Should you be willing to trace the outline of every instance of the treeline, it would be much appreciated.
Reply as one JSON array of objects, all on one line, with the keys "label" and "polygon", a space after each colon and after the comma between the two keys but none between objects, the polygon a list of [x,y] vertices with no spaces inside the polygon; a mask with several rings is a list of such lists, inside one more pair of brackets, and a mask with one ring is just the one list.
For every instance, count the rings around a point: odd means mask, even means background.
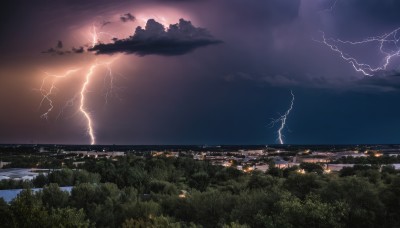
[{"label": "treeline", "polygon": [[[307,164],[282,170],[272,166],[266,173],[258,172],[244,173],[235,169],[212,165],[207,162],[184,158],[141,158],[129,156],[115,161],[106,159],[100,160],[89,160],[78,170],[67,169],[53,172],[48,175],[40,175],[32,182],[32,186],[45,186],[42,192],[34,193],[25,190],[9,204],[0,201],[0,223],[2,227],[165,227],[400,227],[400,174],[392,167],[356,166],[337,173],[323,174],[321,167],[317,165]],[[58,186],[75,186],[70,193],[61,191]],[[299,168],[304,169],[307,173],[300,173]]]},{"label": "treeline", "polygon": [[[56,155],[52,155],[49,153],[43,153],[21,154],[13,154],[9,155],[2,153],[4,154],[0,154],[0,160],[4,162],[11,162],[2,168],[33,168],[54,169],[58,169],[64,167],[74,168],[73,162],[76,160],[74,159],[65,159],[73,157],[70,155],[60,154]],[[79,161],[83,160],[84,158],[79,157],[78,160]]]},{"label": "treeline", "polygon": [[345,156],[340,158],[333,162],[333,163],[340,164],[374,164],[378,165],[383,164],[391,164],[400,163],[400,156],[391,156],[385,155],[377,157],[370,155],[371,156],[363,157],[359,157]]}]

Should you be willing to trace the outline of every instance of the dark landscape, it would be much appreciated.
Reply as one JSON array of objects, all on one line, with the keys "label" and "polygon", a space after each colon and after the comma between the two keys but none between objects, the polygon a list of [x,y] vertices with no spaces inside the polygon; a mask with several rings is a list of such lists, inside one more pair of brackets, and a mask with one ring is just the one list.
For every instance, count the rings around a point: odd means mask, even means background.
[{"label": "dark landscape", "polygon": [[0,150],[1,169],[0,196],[0,222],[5,227],[166,227],[398,227],[400,223],[398,215],[400,208],[400,145],[326,145],[216,146],[129,146],[107,145],[102,146],[72,145],[1,145]]}]

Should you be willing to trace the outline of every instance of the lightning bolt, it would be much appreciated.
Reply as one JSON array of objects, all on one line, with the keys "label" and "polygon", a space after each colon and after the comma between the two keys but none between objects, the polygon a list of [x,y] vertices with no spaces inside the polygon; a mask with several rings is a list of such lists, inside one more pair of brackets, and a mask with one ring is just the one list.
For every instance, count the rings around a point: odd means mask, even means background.
[{"label": "lightning bolt", "polygon": [[97,34],[96,26],[93,25],[90,32],[91,38],[92,36],[91,43],[92,43],[91,46],[93,47],[98,43],[99,39],[98,32]]},{"label": "lightning bolt", "polygon": [[[51,74],[45,72],[46,75],[42,81],[41,85],[39,89],[36,89],[42,94],[42,98],[39,104],[39,110],[46,101],[49,107],[46,110],[41,116],[43,118],[48,119],[50,114],[54,108],[54,102],[53,98],[56,94],[57,85],[60,79],[64,79],[76,75],[77,72],[82,70],[83,68],[87,69],[84,75],[84,80],[80,88],[78,95],[75,95],[72,99],[68,100],[63,108],[57,118],[61,115],[66,107],[73,106],[76,100],[79,100],[79,106],[78,110],[86,121],[86,127],[87,133],[90,138],[90,144],[93,145],[96,143],[96,138],[94,128],[93,120],[91,114],[87,109],[87,103],[89,102],[86,95],[89,91],[91,84],[96,69],[101,66],[105,67],[107,71],[107,75],[110,79],[110,89],[106,93],[106,103],[108,100],[109,94],[111,93],[114,87],[114,75],[111,67],[114,61],[115,61],[121,56],[119,55],[114,57],[109,61],[103,62],[99,62],[96,58],[96,61],[87,67],[81,67],[67,70],[64,74],[59,75]],[[99,37],[95,26],[93,26],[90,31],[91,39],[92,46],[97,45]]]},{"label": "lightning bolt", "polygon": [[284,136],[282,132],[286,125],[286,121],[289,115],[292,110],[294,105],[295,97],[292,90],[291,92],[290,90],[292,98],[289,109],[282,115],[278,118],[277,119],[273,119],[271,123],[270,122],[271,127],[272,127],[279,122],[280,122],[280,126],[277,132],[278,134],[278,140],[280,144],[284,144],[283,137],[284,139]]},{"label": "lightning bolt", "polygon": [[[396,57],[400,57],[400,48],[399,44],[400,38],[400,27],[386,34],[373,37],[369,37],[365,39],[358,41],[344,41],[339,39],[327,38],[324,32],[321,31],[322,36],[322,40],[314,40],[325,45],[332,51],[337,53],[341,58],[351,64],[355,71],[361,73],[366,76],[373,76],[380,72],[388,70],[389,65],[391,64]],[[369,64],[361,62],[361,61],[343,51],[339,46],[352,46],[371,45],[375,45],[379,48],[379,53],[382,57],[380,63],[373,66]]]},{"label": "lightning bolt", "polygon": [[92,65],[86,75],[86,79],[84,83],[80,92],[80,105],[79,109],[87,121],[87,130],[89,135],[91,139],[91,145],[94,145],[95,143],[96,138],[95,137],[93,128],[92,124],[92,120],[90,114],[86,111],[85,106],[85,102],[86,100],[85,95],[87,91],[87,88],[90,82],[90,80],[93,74],[94,70],[97,66],[98,65]]},{"label": "lightning bolt", "polygon": [[[42,95],[42,99],[39,105],[38,109],[40,109],[43,104],[44,101],[47,101],[49,103],[49,107],[47,111],[40,116],[43,118],[48,119],[49,114],[54,108],[53,101],[51,97],[54,95],[54,91],[56,88],[55,84],[58,78],[65,78],[70,76],[80,70],[78,69],[74,69],[68,70],[63,74],[62,75],[58,75],[50,74],[46,72],[43,72],[47,75],[42,81],[41,87],[37,90],[40,91]],[[50,89],[46,90],[45,87],[49,78],[53,78],[50,84]]]}]

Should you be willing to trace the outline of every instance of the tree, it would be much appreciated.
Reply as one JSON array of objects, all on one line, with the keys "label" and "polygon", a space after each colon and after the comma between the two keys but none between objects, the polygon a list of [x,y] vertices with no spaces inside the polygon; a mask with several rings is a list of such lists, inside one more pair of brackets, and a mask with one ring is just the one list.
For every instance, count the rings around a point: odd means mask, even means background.
[{"label": "tree", "polygon": [[312,173],[310,172],[314,173],[321,174],[323,173],[323,167],[321,165],[313,163],[301,163],[300,166],[300,168],[305,170],[307,172]]},{"label": "tree", "polygon": [[280,212],[279,217],[282,217],[278,221],[286,221],[294,227],[299,227],[310,228],[314,227],[318,228],[329,227],[345,227],[344,221],[347,217],[348,211],[349,213],[349,208],[347,204],[342,202],[336,202],[331,204],[322,202],[318,196],[314,194],[309,194],[303,202],[299,198],[293,197],[287,198],[279,202]]},{"label": "tree", "polygon": [[205,227],[217,227],[223,225],[229,217],[231,212],[234,207],[236,201],[234,196],[227,192],[222,193],[217,191],[207,191],[203,192],[193,192],[187,199],[192,207],[191,207],[193,211],[187,213],[192,213],[194,216],[194,222],[202,225]]},{"label": "tree", "polygon": [[147,219],[128,219],[123,223],[122,227],[125,228],[157,228],[161,227],[166,228],[179,228],[182,226],[178,223],[175,223],[171,218],[162,216],[158,216],[156,217]]},{"label": "tree", "polygon": [[56,209],[52,209],[49,217],[47,221],[48,223],[48,227],[53,227],[74,228],[86,228],[90,226],[90,221],[85,219],[85,214],[83,210],[83,209],[78,210],[74,208],[58,208]]},{"label": "tree", "polygon": [[189,182],[189,186],[193,188],[195,188],[201,191],[205,191],[209,184],[210,180],[209,175],[205,172],[201,171],[203,172],[198,172],[192,175],[191,178]]},{"label": "tree", "polygon": [[0,198],[0,222],[1,226],[6,227],[16,227],[16,225],[14,221],[14,217],[9,205],[2,199],[4,198]]},{"label": "tree", "polygon": [[283,199],[288,197],[291,195],[285,190],[281,189],[273,189],[263,190],[259,189],[251,191],[242,191],[240,195],[239,195],[230,215],[231,219],[240,223],[249,225],[251,227],[269,227],[273,226],[272,218],[275,213],[279,214],[279,208],[277,203]]},{"label": "tree", "polygon": [[34,178],[33,181],[33,185],[38,188],[42,188],[44,186],[49,183],[48,177],[43,174],[40,174]]},{"label": "tree", "polygon": [[264,188],[271,187],[277,183],[277,180],[273,179],[275,178],[269,175],[265,175],[257,172],[253,172],[248,183],[248,188],[251,189],[260,189]]},{"label": "tree", "polygon": [[74,175],[72,170],[68,169],[61,169],[63,170],[54,171],[50,173],[49,172],[48,178],[50,183],[56,183],[60,186],[72,186],[74,182]]},{"label": "tree", "polygon": [[223,225],[223,227],[221,228],[251,228],[247,225],[243,225],[235,222],[230,222],[232,223],[228,224]]},{"label": "tree", "polygon": [[165,194],[177,194],[178,192],[178,191],[175,185],[165,181],[152,180],[154,181],[150,181],[149,186],[149,191],[151,192]]},{"label": "tree", "polygon": [[68,203],[69,192],[63,191],[59,188],[58,184],[53,183],[48,186],[45,186],[43,189],[42,199],[43,203],[48,209],[53,208],[60,208],[65,207]]},{"label": "tree", "polygon": [[286,188],[288,190],[293,194],[301,199],[304,199],[306,195],[307,195],[312,191],[317,189],[320,188],[322,183],[318,180],[318,176],[317,175],[312,173],[306,174],[301,174],[293,173],[285,180],[284,185]]},{"label": "tree", "polygon": [[339,176],[342,177],[351,176],[355,175],[355,169],[354,171],[353,167],[343,167],[339,172]]},{"label": "tree", "polygon": [[385,208],[384,205],[380,199],[378,193],[378,187],[372,184],[365,178],[353,176],[351,177],[340,178],[336,180],[332,180],[320,189],[317,191],[323,200],[332,203],[339,201],[343,201],[347,203],[349,207],[349,212],[345,222],[350,227],[377,227],[383,224]]},{"label": "tree", "polygon": [[90,209],[94,209],[93,207],[99,200],[95,185],[86,183],[84,183],[77,186],[72,189],[71,194],[70,201],[71,205],[77,208],[83,208],[85,212],[89,211]]},{"label": "tree", "polygon": [[46,226],[47,222],[48,213],[43,206],[40,194],[35,194],[29,189],[22,191],[11,203],[10,207],[12,212],[14,216],[14,221],[17,227],[42,227]]},{"label": "tree", "polygon": [[283,172],[280,168],[276,167],[274,162],[272,161],[268,163],[269,167],[267,171],[265,172],[268,174],[272,176],[279,177],[283,177]]},{"label": "tree", "polygon": [[400,227],[399,213],[400,209],[400,176],[396,175],[398,176],[393,177],[392,182],[386,188],[382,189],[379,195],[380,198],[386,209],[386,220],[385,218],[386,223],[385,226],[388,227]]},{"label": "tree", "polygon": [[101,176],[99,174],[95,173],[91,173],[85,170],[78,170],[80,171],[75,171],[73,172],[74,180],[74,185],[77,185],[81,183],[100,183]]}]

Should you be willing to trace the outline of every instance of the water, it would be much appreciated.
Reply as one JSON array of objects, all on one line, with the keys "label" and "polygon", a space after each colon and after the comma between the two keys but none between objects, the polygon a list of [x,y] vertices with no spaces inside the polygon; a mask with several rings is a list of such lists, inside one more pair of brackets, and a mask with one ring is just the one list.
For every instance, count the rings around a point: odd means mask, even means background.
[{"label": "water", "polygon": [[[21,191],[25,189],[9,189],[7,190],[0,190],[0,198],[2,198],[8,203],[9,203],[15,198],[16,198]],[[69,192],[70,193],[73,187],[74,186],[68,186],[59,188],[63,191]],[[33,188],[31,189],[33,192],[37,192],[43,190],[43,188]]]}]

